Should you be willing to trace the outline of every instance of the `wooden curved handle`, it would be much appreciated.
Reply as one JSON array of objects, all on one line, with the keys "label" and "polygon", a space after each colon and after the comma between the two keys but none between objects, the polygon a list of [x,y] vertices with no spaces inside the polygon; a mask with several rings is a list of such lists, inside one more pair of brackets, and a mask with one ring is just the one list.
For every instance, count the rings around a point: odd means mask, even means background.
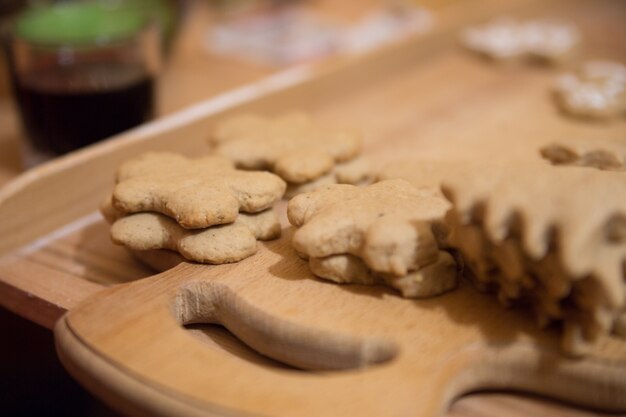
[{"label": "wooden curved handle", "polygon": [[314,370],[335,370],[361,368],[390,360],[396,355],[397,346],[390,340],[373,335],[361,337],[299,325],[256,308],[241,298],[226,285],[208,282],[195,282],[184,287],[176,296],[174,307],[179,323],[183,325],[198,323],[213,323],[223,325],[246,344],[261,353],[279,361],[298,368]]},{"label": "wooden curved handle", "polygon": [[[626,411],[626,343],[611,338],[584,360],[567,359],[558,354],[558,335],[538,330],[523,313],[503,310],[491,297],[477,293],[467,284],[448,295],[424,301],[405,300],[378,287],[337,286],[312,279],[305,263],[292,254],[286,238],[263,247],[257,255],[237,264],[212,267],[184,264],[164,274],[99,293],[65,316],[56,329],[59,353],[71,373],[97,393],[114,396],[123,404],[159,415],[369,416],[438,415],[456,397],[468,391],[489,388],[521,389],[611,411]],[[310,372],[270,368],[209,348],[190,335],[181,325],[198,322],[220,322],[253,349],[286,363],[317,370],[336,370]]]}]

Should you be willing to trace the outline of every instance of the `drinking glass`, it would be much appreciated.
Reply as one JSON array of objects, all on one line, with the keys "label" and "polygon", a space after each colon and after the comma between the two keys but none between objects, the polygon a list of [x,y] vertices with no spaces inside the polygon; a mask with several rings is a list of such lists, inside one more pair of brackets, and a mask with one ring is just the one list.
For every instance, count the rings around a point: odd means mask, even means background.
[{"label": "drinking glass", "polygon": [[4,42],[9,64],[10,76],[22,124],[27,140],[24,144],[24,163],[28,166],[93,143],[138,125],[153,117],[155,102],[155,80],[160,64],[160,49],[158,29],[146,16],[131,8],[124,7],[123,2],[114,7],[95,2],[65,2],[59,4],[27,10],[18,16]]}]

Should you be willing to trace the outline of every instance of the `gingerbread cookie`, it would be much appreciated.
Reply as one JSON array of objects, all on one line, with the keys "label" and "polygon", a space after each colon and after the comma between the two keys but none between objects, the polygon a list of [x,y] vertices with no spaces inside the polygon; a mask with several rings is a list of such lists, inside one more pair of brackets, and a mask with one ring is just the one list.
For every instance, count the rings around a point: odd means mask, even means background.
[{"label": "gingerbread cookie", "polygon": [[267,119],[253,115],[241,115],[222,121],[216,128],[212,137],[215,153],[229,157],[239,167],[246,169],[271,170],[287,181],[293,183],[304,183],[317,178],[331,171],[335,163],[347,161],[353,158],[360,152],[362,144],[361,134],[353,129],[341,129],[333,130],[320,128],[314,125],[307,116],[301,113],[286,113],[274,119]]},{"label": "gingerbread cookie", "polygon": [[[451,231],[445,243],[458,251],[463,260],[466,273],[480,290],[495,290],[501,303],[506,306],[520,304],[531,307],[540,326],[556,323],[562,326],[564,351],[579,355],[609,331],[620,334],[626,295],[623,265],[626,258],[626,216],[624,203],[626,196],[624,173],[569,166],[563,167],[554,166],[538,159],[504,161],[450,159],[409,161],[388,166],[381,171],[381,178],[405,178],[416,186],[436,186],[441,184],[455,205],[446,218],[447,229]],[[573,154],[570,158],[587,160],[586,152],[596,150],[601,141],[571,141],[566,149]],[[618,141],[601,147],[619,155]]]},{"label": "gingerbread cookie", "polygon": [[[311,269],[315,275],[338,282],[346,282],[366,284],[385,283],[401,291],[405,296],[418,297],[435,295],[453,287],[456,274],[451,279],[446,256],[441,256],[432,228],[443,216],[449,206],[447,201],[434,189],[417,189],[401,179],[381,182],[362,188],[350,185],[333,185],[312,192],[299,195],[290,201],[287,212],[290,223],[299,228],[294,234],[292,244],[298,253],[309,260]],[[430,280],[442,280],[434,285]]]},{"label": "gingerbread cookie", "polygon": [[357,157],[350,161],[336,165],[332,171],[314,180],[300,184],[288,183],[285,193],[285,198],[290,199],[302,193],[314,191],[329,185],[336,184],[347,184],[363,186],[372,182],[373,178],[372,165],[368,159],[361,157]]},{"label": "gingerbread cookie", "polygon": [[431,224],[441,219],[449,205],[436,191],[429,189],[416,189],[404,180],[391,180],[381,182],[362,188],[349,185],[336,185],[298,196],[291,200],[288,206],[288,217],[291,224],[300,228],[294,233],[293,244],[297,251],[309,257],[317,258],[346,253],[361,257],[369,267],[379,272],[401,275],[433,261],[437,256],[437,244],[430,228]]},{"label": "gingerbread cookie", "polygon": [[405,298],[423,298],[435,296],[454,289],[456,285],[457,269],[456,263],[450,254],[440,250],[436,260],[429,264],[401,276],[391,274],[379,273],[370,269],[360,258],[347,254],[330,256],[323,258],[309,258],[309,266],[314,275],[338,283],[344,283],[368,285],[385,284],[399,291]]},{"label": "gingerbread cookie", "polygon": [[568,165],[585,166],[605,170],[626,170],[626,138],[624,139],[605,140],[591,139],[568,139],[546,145],[540,149],[541,156],[556,165]]},{"label": "gingerbread cookie", "polygon": [[543,20],[533,20],[525,22],[520,22],[506,18],[500,18],[480,27],[473,27],[466,30],[462,33],[461,40],[466,47],[491,59],[498,60],[508,60],[524,58],[531,58],[553,63],[563,60],[571,55],[581,39],[578,30],[571,25]]},{"label": "gingerbread cookie", "polygon": [[335,184],[337,184],[336,176],[334,172],[330,172],[314,180],[305,183],[299,184],[288,183],[287,186],[284,197],[287,199],[291,199],[299,194],[311,192],[321,188]]},{"label": "gingerbread cookie", "polygon": [[443,178],[443,190],[455,206],[446,219],[451,232],[447,242],[459,251],[480,287],[488,288],[494,284],[504,305],[523,300],[531,304],[540,323],[544,325],[555,321],[562,323],[564,331],[563,346],[569,353],[580,354],[614,328],[626,304],[626,286],[623,266],[626,261],[626,184],[623,173],[575,167],[560,168],[532,161],[509,161],[501,163],[484,164],[479,170]]},{"label": "gingerbread cookie", "polygon": [[368,185],[373,181],[374,175],[373,163],[367,157],[358,157],[344,163],[336,164],[334,172],[337,183],[341,184],[364,185]]},{"label": "gingerbread cookie", "polygon": [[163,167],[163,169],[172,169],[175,171],[185,170],[192,166],[197,166],[201,169],[220,171],[227,170],[235,168],[233,162],[226,158],[216,155],[210,155],[194,160],[192,160],[182,155],[169,152],[147,152],[125,162],[120,166],[116,172],[115,182],[117,183],[134,177],[149,176],[154,174],[157,167]]},{"label": "gingerbread cookie", "polygon": [[557,103],[563,111],[575,116],[604,119],[626,115],[626,66],[619,63],[604,61],[591,61],[583,64],[578,71],[559,77],[554,88]]},{"label": "gingerbread cookie", "polygon": [[220,156],[210,156],[192,160],[175,154],[163,153],[150,153],[127,162],[119,169],[112,199],[113,206],[122,213],[127,214],[149,211],[159,212],[175,219],[182,227],[193,229],[234,222],[239,212],[256,213],[271,207],[284,193],[286,185],[279,177],[267,172],[248,172],[234,169],[229,161]]},{"label": "gingerbread cookie", "polygon": [[138,213],[125,216],[114,221],[111,227],[111,237],[114,243],[121,245],[135,251],[142,251],[158,249],[167,249],[180,253],[185,259],[202,263],[219,264],[238,261],[255,253],[257,249],[256,240],[271,240],[280,236],[281,228],[280,223],[274,211],[270,209],[256,214],[240,214],[234,223],[215,226],[205,229],[188,230],[181,227],[173,219],[158,213]]},{"label": "gingerbread cookie", "polygon": [[298,112],[289,112],[272,119],[252,114],[237,115],[222,121],[215,127],[210,143],[215,153],[229,157],[239,168],[268,170],[278,175],[288,183],[287,197],[334,183],[363,183],[368,180],[371,170],[366,160],[358,158],[362,145],[361,133],[353,129],[325,129],[315,125],[306,114]]}]

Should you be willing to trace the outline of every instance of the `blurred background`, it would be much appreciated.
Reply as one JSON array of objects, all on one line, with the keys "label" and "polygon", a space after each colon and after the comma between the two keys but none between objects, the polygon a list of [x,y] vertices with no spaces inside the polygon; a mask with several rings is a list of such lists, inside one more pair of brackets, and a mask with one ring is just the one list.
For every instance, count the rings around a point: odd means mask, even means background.
[{"label": "blurred background", "polygon": [[[3,55],[0,67],[0,184],[23,169],[124,130],[153,118],[173,112],[189,105],[290,66],[317,62],[337,56],[359,53],[429,29],[433,23],[429,11],[411,0],[377,0],[334,2],[327,0],[259,0],[81,0],[51,1],[1,0]],[[81,123],[86,117],[90,119],[89,124]]]}]

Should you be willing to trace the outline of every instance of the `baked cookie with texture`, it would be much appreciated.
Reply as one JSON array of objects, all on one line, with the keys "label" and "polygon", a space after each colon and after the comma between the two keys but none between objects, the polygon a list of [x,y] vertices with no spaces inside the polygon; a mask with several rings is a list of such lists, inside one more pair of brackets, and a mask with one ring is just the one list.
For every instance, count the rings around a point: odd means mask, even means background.
[{"label": "baked cookie with texture", "polygon": [[337,184],[297,196],[289,202],[287,214],[290,223],[298,228],[293,235],[292,244],[300,256],[308,258],[311,270],[317,276],[337,282],[368,284],[384,283],[401,291],[405,296],[422,297],[436,295],[454,287],[456,280],[456,265],[448,254],[442,255],[432,229],[442,219],[450,204],[435,189],[416,189],[404,180],[389,180],[362,187]]},{"label": "baked cookie with texture", "polygon": [[443,191],[454,205],[446,220],[451,232],[446,243],[460,251],[467,267],[481,288],[495,287],[501,301],[506,305],[522,300],[530,303],[541,325],[560,322],[564,330],[563,346],[566,352],[580,354],[615,328],[626,305],[626,211],[626,183],[623,172],[598,170],[581,167],[555,167],[535,161],[509,161],[500,163],[485,164],[481,169],[462,175],[454,175],[443,179]]},{"label": "baked cookie with texture", "polygon": [[369,184],[373,181],[374,175],[372,163],[366,157],[357,157],[347,162],[337,164],[332,171],[313,180],[303,183],[287,183],[287,188],[285,192],[285,198],[290,199],[301,193],[310,192],[332,184],[347,184],[363,186]]},{"label": "baked cookie with texture", "polygon": [[[100,204],[100,212],[111,226],[111,237],[114,243],[125,246],[135,257],[156,270],[165,270],[185,260],[215,264],[233,262],[244,258],[256,252],[256,240],[272,240],[281,236],[281,224],[274,209],[270,209],[254,214],[240,213],[235,222],[230,224],[214,226],[206,229],[184,229],[172,219],[159,213],[151,212],[138,213],[127,215],[113,206],[111,195]],[[233,238],[228,238],[229,233]]]},{"label": "baked cookie with texture", "polygon": [[571,55],[580,41],[579,31],[573,26],[559,22],[546,20],[533,20],[521,22],[508,18],[498,18],[482,26],[468,28],[461,34],[461,41],[467,48],[491,59],[499,61],[530,58],[552,63],[562,61]]},{"label": "baked cookie with texture", "polygon": [[235,222],[239,212],[254,213],[268,209],[283,196],[286,186],[285,182],[276,175],[266,172],[252,172],[236,170],[228,159],[215,155],[194,159],[189,159],[180,155],[169,153],[149,153],[128,161],[119,168],[116,177],[117,181],[112,196],[112,206],[124,214],[152,211],[161,213],[174,219],[184,228],[194,229]]},{"label": "baked cookie with texture", "polygon": [[307,114],[300,112],[288,112],[273,118],[269,118],[253,114],[240,114],[225,119],[216,125],[209,142],[215,153],[230,158],[238,168],[246,169],[267,170],[278,175],[288,183],[286,196],[289,197],[334,183],[362,184],[371,179],[371,169],[367,160],[359,157],[362,146],[362,135],[357,129],[334,129],[324,128],[314,124]]},{"label": "baked cookie with texture", "polygon": [[234,161],[237,166],[244,169],[267,170],[274,172],[286,181],[292,183],[304,183],[315,179],[331,171],[336,163],[348,161],[360,153],[362,145],[361,133],[354,129],[324,129],[315,125],[306,114],[293,112],[284,114],[272,119],[250,114],[238,115],[223,121],[216,126],[210,141],[216,154],[225,156]]},{"label": "baked cookie with texture", "polygon": [[314,275],[341,284],[359,284],[366,285],[385,284],[399,291],[405,298],[424,298],[439,295],[456,288],[457,265],[451,254],[439,250],[437,258],[433,262],[401,276],[387,273],[380,273],[372,270],[359,258],[350,254],[333,255],[323,258],[309,258],[309,266]]},{"label": "baked cookie with texture", "polygon": [[396,179],[404,179],[416,188],[425,188],[440,189],[442,181],[446,178],[471,173],[474,169],[478,169],[490,161],[472,159],[450,158],[413,158],[394,161],[385,165],[377,171],[377,177],[378,181]]},{"label": "baked cookie with texture", "polygon": [[574,116],[599,119],[606,119],[626,116],[626,66],[617,62],[603,61],[590,61],[583,64],[577,71],[560,76],[555,83],[554,90],[556,102],[563,111]]},{"label": "baked cookie with texture", "polygon": [[300,253],[308,257],[319,258],[339,254],[351,254],[362,258],[367,265],[375,271],[400,275],[432,262],[437,257],[438,247],[431,229],[431,224],[441,220],[450,204],[433,189],[416,189],[403,179],[379,182],[363,188],[339,184],[297,196],[289,202],[287,214],[290,223],[298,228],[293,237],[294,248]]},{"label": "baked cookie with texture", "polygon": [[[503,160],[424,159],[396,163],[382,168],[380,178],[404,178],[417,187],[442,186],[453,205],[445,220],[448,234],[443,245],[456,249],[463,260],[465,275],[470,277],[478,289],[495,291],[500,302],[505,306],[522,305],[531,308],[540,326],[555,324],[563,329],[563,350],[573,354],[581,354],[609,332],[623,336],[626,289],[626,271],[622,268],[626,259],[626,182],[623,171],[591,169],[587,166],[598,165],[604,167],[609,155],[620,158],[621,141],[563,140],[563,148],[543,157],[558,159],[555,166],[541,159]],[[593,154],[599,149],[609,153],[601,158]]]},{"label": "baked cookie with texture", "polygon": [[366,185],[372,182],[375,176],[372,162],[369,158],[363,157],[358,157],[349,161],[335,165],[335,176],[338,184],[343,184],[362,185]]},{"label": "baked cookie with texture", "polygon": [[279,237],[281,232],[281,225],[273,208],[260,213],[252,214],[241,213],[233,223],[201,229],[188,230],[183,228],[172,219],[159,213],[136,213],[119,218],[112,223],[110,232],[112,241],[134,251],[144,251],[158,249],[166,249],[177,252],[187,260],[203,263],[219,264],[239,261],[255,253],[257,249],[257,240],[271,240]]},{"label": "baked cookie with texture", "polygon": [[235,169],[233,162],[226,158],[215,155],[209,155],[193,160],[182,155],[170,152],[158,152],[154,151],[145,153],[124,162],[117,170],[115,174],[115,182],[117,183],[134,177],[149,176],[155,174],[156,167],[163,167],[163,169],[173,169],[174,171],[200,169],[204,170],[219,171]]},{"label": "baked cookie with texture", "polygon": [[559,165],[571,165],[591,167],[604,170],[626,170],[626,138],[620,139],[576,139],[570,138],[543,146],[540,151],[543,158],[549,160],[552,164]]}]

